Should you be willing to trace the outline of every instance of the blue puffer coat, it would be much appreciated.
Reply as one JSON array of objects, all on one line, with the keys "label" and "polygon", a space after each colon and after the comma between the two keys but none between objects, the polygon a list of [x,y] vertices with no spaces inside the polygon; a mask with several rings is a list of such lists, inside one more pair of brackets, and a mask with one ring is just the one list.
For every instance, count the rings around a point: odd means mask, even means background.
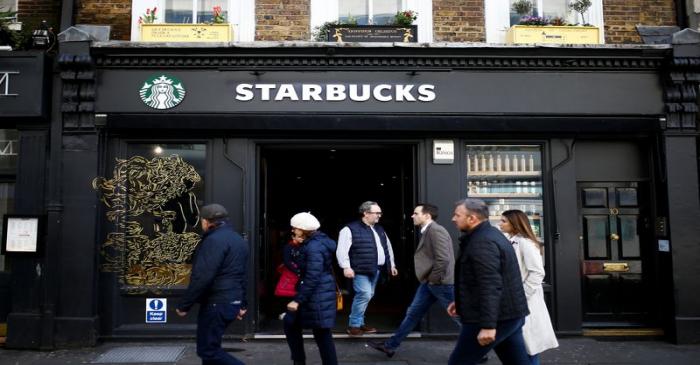
[{"label": "blue puffer coat", "polygon": [[336,307],[336,283],[332,269],[336,248],[336,242],[323,233],[317,231],[303,243],[306,261],[302,268],[301,279],[298,286],[298,292],[294,300],[300,304],[299,309],[302,327],[307,328],[331,328],[335,327]]}]

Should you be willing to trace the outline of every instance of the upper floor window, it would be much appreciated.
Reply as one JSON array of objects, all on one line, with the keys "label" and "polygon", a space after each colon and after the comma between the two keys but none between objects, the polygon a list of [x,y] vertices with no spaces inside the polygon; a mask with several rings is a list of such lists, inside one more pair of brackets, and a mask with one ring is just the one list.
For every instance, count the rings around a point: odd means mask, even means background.
[{"label": "upper floor window", "polygon": [[[530,0],[532,9],[529,15],[547,18],[560,18],[571,24],[589,24],[598,27],[600,31],[601,42],[604,42],[603,27],[603,9],[602,0],[592,0],[592,5],[585,14],[585,20],[579,14],[569,8],[570,0]],[[486,21],[486,41],[489,43],[505,43],[507,29],[511,26],[519,24],[522,15],[517,13],[512,5],[519,0],[489,0],[484,2]]]},{"label": "upper floor window", "polygon": [[164,10],[165,18],[164,16],[165,23],[201,23],[210,22],[213,17],[213,10],[214,6],[220,6],[222,15],[228,20],[228,4],[226,1],[214,0],[166,0]]},{"label": "upper floor window", "polygon": [[310,19],[311,31],[327,22],[335,21],[355,23],[362,25],[370,24],[379,25],[390,23],[398,11],[412,10],[417,13],[417,20],[413,23],[418,26],[418,42],[432,42],[433,38],[432,9],[432,0],[310,0],[311,15]]},{"label": "upper floor window", "polygon": [[399,0],[338,0],[338,20],[342,22],[356,22],[363,25],[368,24],[380,25],[390,23],[393,19],[395,14],[401,10],[403,1]]},{"label": "upper floor window", "polygon": [[[18,0],[0,0],[0,14],[7,13],[13,13],[17,12],[18,5],[17,7]],[[11,16],[0,15],[0,16],[11,19],[16,20],[17,18],[16,14],[14,14]]]},{"label": "upper floor window", "polygon": [[214,6],[221,7],[221,14],[227,22],[233,25],[233,41],[253,41],[255,36],[255,0],[132,0],[132,13],[131,40],[136,41],[140,40],[139,18],[154,8],[157,9],[154,23],[172,23],[176,24],[191,23],[211,23],[214,16]]}]

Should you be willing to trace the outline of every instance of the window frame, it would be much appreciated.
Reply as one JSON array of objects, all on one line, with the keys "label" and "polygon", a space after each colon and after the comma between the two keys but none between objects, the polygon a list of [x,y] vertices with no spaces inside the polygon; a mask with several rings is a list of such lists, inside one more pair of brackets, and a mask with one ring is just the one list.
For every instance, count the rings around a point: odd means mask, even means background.
[{"label": "window frame", "polygon": [[[507,31],[510,27],[510,0],[489,0],[484,2],[485,26],[486,43],[506,43],[506,35]],[[592,0],[592,4],[587,13],[588,23],[599,28],[599,34],[601,45],[605,42],[604,28],[603,5],[602,0]],[[578,20],[579,15],[576,15]],[[532,0],[536,2],[539,0]]]},{"label": "window frame", "polygon": [[[414,24],[418,26],[418,42],[423,43],[429,43],[433,42],[433,20],[432,11],[433,7],[432,0],[402,0],[401,10],[413,10],[417,12],[418,17]],[[326,22],[337,21],[339,9],[338,0],[310,0],[310,34],[313,34],[315,30]]]},{"label": "window frame", "polygon": [[[233,42],[253,42],[255,39],[255,0],[221,0],[228,5],[228,22],[234,27],[233,38]],[[165,9],[165,0],[150,0],[146,1],[132,0],[131,33],[131,41],[140,41],[140,31],[138,21],[139,17],[144,14],[147,8],[157,7],[160,11],[156,23],[163,23],[164,19],[162,9]],[[193,8],[198,0],[192,0]]]}]

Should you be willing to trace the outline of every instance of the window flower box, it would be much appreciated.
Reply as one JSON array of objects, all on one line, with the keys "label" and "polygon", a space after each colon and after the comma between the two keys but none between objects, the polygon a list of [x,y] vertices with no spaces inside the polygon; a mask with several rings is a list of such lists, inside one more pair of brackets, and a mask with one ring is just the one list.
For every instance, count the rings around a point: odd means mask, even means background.
[{"label": "window flower box", "polygon": [[514,44],[534,44],[538,43],[543,44],[600,44],[600,31],[598,27],[586,26],[550,26],[514,25],[507,31],[507,43]]},{"label": "window flower box", "polygon": [[141,41],[146,42],[229,42],[233,40],[232,25],[227,23],[221,24],[178,24],[166,23],[162,24],[152,23],[145,23],[140,24],[141,30]]},{"label": "window flower box", "polygon": [[329,25],[326,40],[330,42],[397,42],[401,43],[418,42],[417,35],[417,25],[404,26],[388,25]]}]

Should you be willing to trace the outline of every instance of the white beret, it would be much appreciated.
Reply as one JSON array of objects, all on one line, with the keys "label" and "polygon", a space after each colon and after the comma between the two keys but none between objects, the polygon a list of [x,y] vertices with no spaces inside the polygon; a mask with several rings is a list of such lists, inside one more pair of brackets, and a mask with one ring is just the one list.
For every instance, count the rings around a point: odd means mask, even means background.
[{"label": "white beret", "polygon": [[320,222],[311,214],[307,212],[303,212],[295,215],[291,218],[290,223],[292,227],[307,231],[314,231],[320,228]]}]

